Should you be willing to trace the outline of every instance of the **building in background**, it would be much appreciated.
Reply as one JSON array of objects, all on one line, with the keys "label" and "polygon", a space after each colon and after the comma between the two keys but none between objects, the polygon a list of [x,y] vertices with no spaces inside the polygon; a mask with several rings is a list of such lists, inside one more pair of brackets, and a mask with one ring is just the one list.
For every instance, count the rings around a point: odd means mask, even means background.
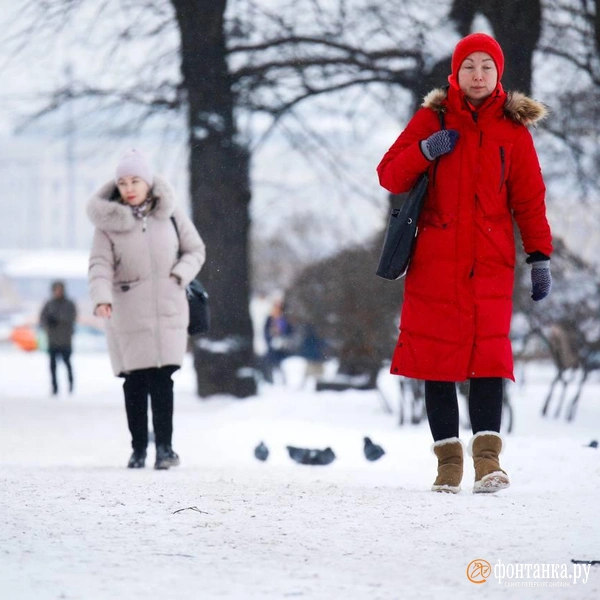
[{"label": "building in background", "polygon": [[23,249],[58,248],[89,248],[93,229],[85,213],[86,200],[97,186],[99,175],[96,165],[80,162],[73,170],[77,177],[69,177],[69,167],[63,154],[57,153],[51,145],[25,138],[0,138],[0,183],[4,192],[0,197],[0,248]]},{"label": "building in background", "polygon": [[[4,191],[0,196],[0,249],[90,249],[93,228],[86,214],[86,204],[91,195],[113,175],[113,168],[122,152],[136,143],[128,140],[114,140],[109,143],[96,140],[78,142],[76,156],[64,140],[55,142],[49,136],[0,137],[0,188]],[[187,181],[187,157],[179,146],[165,147],[165,143],[149,140],[139,144],[153,160],[156,173],[163,174],[175,187],[179,200],[185,208],[189,208]]]}]

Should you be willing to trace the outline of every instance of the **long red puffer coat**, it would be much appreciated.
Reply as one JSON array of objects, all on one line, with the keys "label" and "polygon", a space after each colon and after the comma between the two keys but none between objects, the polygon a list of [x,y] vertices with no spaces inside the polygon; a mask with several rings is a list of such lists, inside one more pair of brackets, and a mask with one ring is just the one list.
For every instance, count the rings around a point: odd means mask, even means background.
[{"label": "long red puffer coat", "polygon": [[[392,193],[408,192],[423,171],[429,170],[430,179],[414,253],[406,276],[399,337],[392,361],[391,373],[424,380],[460,381],[475,377],[500,377],[514,379],[512,350],[509,338],[515,261],[514,216],[527,253],[540,252],[549,257],[552,251],[551,233],[546,216],[545,189],[535,148],[527,126],[546,116],[543,105],[519,93],[505,93],[500,85],[476,112],[468,105],[461,92],[452,87],[431,92],[403,132],[383,158],[377,169],[381,185]],[[440,128],[439,112],[444,112],[446,128],[457,130],[460,135],[454,151],[433,162],[426,160],[418,143]]]}]

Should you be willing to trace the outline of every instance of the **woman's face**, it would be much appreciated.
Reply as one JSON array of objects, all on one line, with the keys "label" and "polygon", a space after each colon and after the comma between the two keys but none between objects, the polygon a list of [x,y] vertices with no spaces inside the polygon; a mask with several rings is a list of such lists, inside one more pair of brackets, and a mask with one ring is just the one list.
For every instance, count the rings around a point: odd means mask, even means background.
[{"label": "woman's face", "polygon": [[458,80],[461,91],[474,106],[479,106],[490,96],[497,86],[498,75],[496,66],[491,56],[484,52],[474,52],[467,57],[463,62],[460,67],[458,75]]},{"label": "woman's face", "polygon": [[148,196],[150,186],[141,178],[137,176],[127,176],[119,178],[117,184],[122,200],[126,203],[132,206],[137,206],[144,202]]}]

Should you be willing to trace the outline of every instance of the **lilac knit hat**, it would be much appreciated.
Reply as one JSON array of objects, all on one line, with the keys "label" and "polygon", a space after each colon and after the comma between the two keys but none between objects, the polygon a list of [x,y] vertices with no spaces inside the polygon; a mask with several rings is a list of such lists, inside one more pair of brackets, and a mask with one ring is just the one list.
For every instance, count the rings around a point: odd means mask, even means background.
[{"label": "lilac knit hat", "polygon": [[119,178],[129,176],[137,176],[144,180],[148,185],[152,187],[154,182],[154,175],[152,169],[143,153],[139,150],[135,148],[131,148],[122,155],[116,168],[115,178],[115,182],[118,182]]}]

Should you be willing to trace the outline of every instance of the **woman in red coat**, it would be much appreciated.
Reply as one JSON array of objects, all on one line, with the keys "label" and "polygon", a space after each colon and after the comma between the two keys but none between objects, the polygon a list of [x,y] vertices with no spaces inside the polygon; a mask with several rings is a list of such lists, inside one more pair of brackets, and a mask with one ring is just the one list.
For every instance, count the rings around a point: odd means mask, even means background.
[{"label": "woman in red coat", "polygon": [[438,463],[438,475],[432,490],[458,493],[463,472],[463,453],[459,435],[458,405],[455,382],[470,379],[469,409],[474,435],[469,446],[475,465],[475,492],[494,492],[509,485],[508,477],[497,461],[502,445],[500,432],[504,377],[514,380],[512,351],[509,337],[515,262],[514,218],[519,228],[531,270],[533,301],[545,298],[551,290],[550,261],[552,245],[545,204],[545,187],[533,142],[527,127],[546,115],[544,106],[520,93],[505,93],[500,82],[504,66],[503,52],[494,38],[478,32],[462,39],[454,50],[448,88],[431,91],[408,125],[383,158],[377,169],[381,185],[394,194],[409,191],[423,172],[428,171],[430,180],[419,224],[419,234],[406,278],[399,337],[392,361],[391,373],[425,380],[426,407]]}]

